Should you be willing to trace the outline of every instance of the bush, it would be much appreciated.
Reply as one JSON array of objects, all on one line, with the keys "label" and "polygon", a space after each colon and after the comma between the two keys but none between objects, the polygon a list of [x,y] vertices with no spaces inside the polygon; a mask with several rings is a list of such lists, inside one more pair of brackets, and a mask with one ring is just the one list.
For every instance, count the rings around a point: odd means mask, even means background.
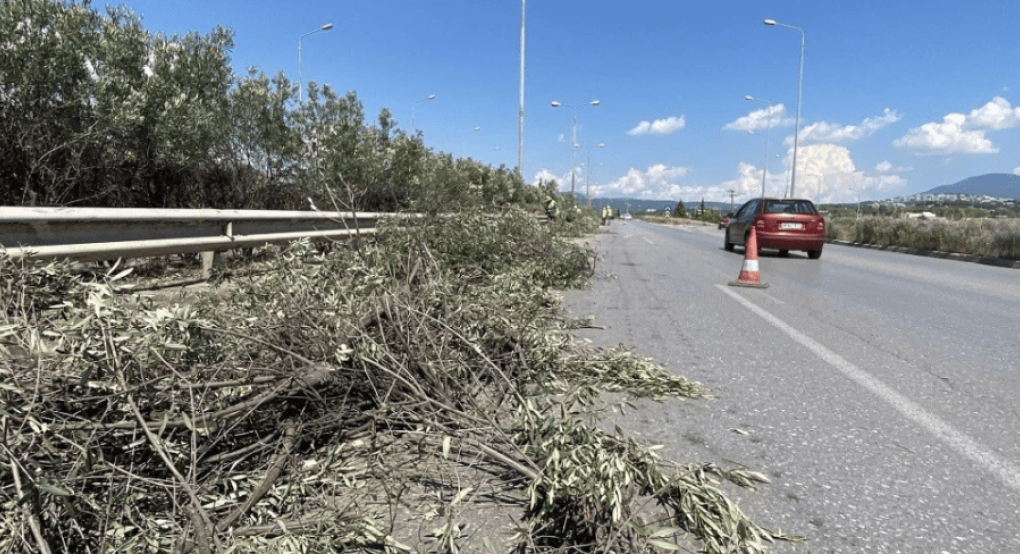
[{"label": "bush", "polygon": [[954,220],[892,219],[869,217],[857,218],[834,218],[827,221],[826,238],[851,242],[884,246],[895,246],[1016,260],[1020,258],[1020,221],[1009,219],[991,219],[987,218]]}]

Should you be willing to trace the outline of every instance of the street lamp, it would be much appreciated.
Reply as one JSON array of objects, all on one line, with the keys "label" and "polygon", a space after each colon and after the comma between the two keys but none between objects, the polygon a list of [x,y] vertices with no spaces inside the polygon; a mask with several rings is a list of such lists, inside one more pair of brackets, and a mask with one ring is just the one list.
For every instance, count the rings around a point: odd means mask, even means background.
[{"label": "street lamp", "polygon": [[571,194],[573,198],[575,190],[575,151],[578,146],[576,133],[577,119],[577,108],[587,106],[600,106],[600,101],[596,99],[584,104],[578,106],[566,105],[556,101],[551,101],[551,106],[554,108],[564,107],[571,108],[573,112],[572,135],[571,160]]},{"label": "street lamp", "polygon": [[754,97],[750,95],[745,95],[745,100],[750,101],[759,101],[764,102],[769,106],[765,137],[765,147],[763,167],[762,190],[762,198],[766,197],[765,196],[767,171],[768,153],[768,139],[771,122],[774,111],[773,105],[770,101]]},{"label": "street lamp", "polygon": [[322,31],[327,31],[333,28],[333,23],[326,23],[317,29],[304,34],[299,37],[299,47],[298,51],[299,55],[299,103],[303,103],[303,84],[302,59],[303,37]]},{"label": "street lamp", "polygon": [[518,164],[517,169],[520,180],[524,183],[523,153],[524,143],[525,99],[525,43],[526,35],[525,0],[521,0],[520,41],[520,59],[519,92],[518,127]]},{"label": "street lamp", "polygon": [[415,113],[415,109],[417,104],[423,102],[434,99],[436,98],[436,94],[431,94],[427,96],[427,97],[417,101],[412,105],[412,126],[414,130],[416,130]]},{"label": "street lamp", "polygon": [[796,117],[794,143],[793,158],[793,164],[791,172],[790,192],[789,196],[794,196],[794,190],[796,177],[798,137],[801,109],[803,74],[803,69],[805,45],[805,33],[801,28],[794,26],[780,23],[772,19],[765,19],[764,24],[770,26],[780,26],[796,30],[801,33],[800,66],[798,84],[797,109]]}]

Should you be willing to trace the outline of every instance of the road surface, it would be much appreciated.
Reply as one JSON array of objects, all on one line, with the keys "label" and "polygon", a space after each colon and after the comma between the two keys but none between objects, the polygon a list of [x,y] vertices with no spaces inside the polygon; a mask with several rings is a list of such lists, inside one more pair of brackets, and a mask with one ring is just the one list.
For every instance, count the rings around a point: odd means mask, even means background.
[{"label": "road surface", "polygon": [[758,259],[764,290],[725,286],[739,275],[744,253],[723,251],[723,231],[712,227],[673,227],[635,221],[617,221],[593,239],[599,258],[592,290],[566,293],[567,306],[575,317],[590,315],[606,329],[580,333],[601,345],[627,344],[669,369],[703,383],[715,398],[710,401],[647,403],[625,417],[625,426],[651,443],[666,445],[662,456],[678,461],[713,461],[725,467],[743,466],[766,473],[773,481],[754,492],[731,491],[745,512],[763,526],[808,537],[807,543],[775,545],[774,552],[847,553],[1020,553],[1020,271],[975,264],[827,244],[819,261],[796,252],[785,258],[764,250]]}]

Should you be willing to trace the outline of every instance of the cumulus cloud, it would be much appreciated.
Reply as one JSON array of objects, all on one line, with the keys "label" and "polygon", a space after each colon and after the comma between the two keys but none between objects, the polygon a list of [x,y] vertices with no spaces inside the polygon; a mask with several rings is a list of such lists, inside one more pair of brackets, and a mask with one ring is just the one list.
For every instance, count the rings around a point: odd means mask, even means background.
[{"label": "cumulus cloud", "polygon": [[679,198],[684,188],[680,180],[687,175],[689,169],[684,167],[671,167],[664,164],[656,164],[649,167],[644,171],[632,168],[623,176],[608,183],[592,186],[592,195],[606,197],[624,197],[657,199],[661,198],[666,199]]},{"label": "cumulus cloud", "polygon": [[556,180],[558,186],[558,190],[570,192],[570,175],[569,171],[565,174],[558,175],[547,169],[543,168],[534,174],[531,184],[538,185]]},{"label": "cumulus cloud", "polygon": [[651,134],[656,135],[664,135],[673,133],[682,129],[686,126],[685,117],[682,115],[678,117],[672,117],[651,121],[642,121],[637,125],[626,133],[633,136]]},{"label": "cumulus cloud", "polygon": [[994,154],[1000,151],[986,136],[986,131],[1006,129],[1020,125],[1020,107],[1014,107],[1005,99],[997,96],[983,106],[966,114],[955,112],[945,115],[942,122],[931,122],[908,131],[907,135],[894,141],[894,146],[911,150],[919,154],[936,155],[969,154]]},{"label": "cumulus cloud", "polygon": [[882,115],[864,119],[860,125],[847,125],[843,126],[825,122],[819,122],[806,126],[801,133],[799,139],[803,142],[846,142],[859,140],[874,133],[882,128],[898,121],[902,117],[896,111],[886,108]]},{"label": "cumulus cloud", "polygon": [[[798,151],[796,180],[794,193],[796,197],[808,198],[817,203],[843,203],[871,199],[889,196],[890,192],[907,186],[906,180],[896,174],[889,174],[882,171],[899,170],[886,161],[877,166],[878,173],[867,173],[857,168],[847,147],[842,145],[827,143],[801,146]],[[762,169],[742,161],[738,166],[736,178],[721,183],[718,187],[724,191],[734,190],[741,202],[761,194],[762,186]],[[765,195],[770,196],[782,196],[786,194],[790,178],[789,170],[792,162],[792,147],[787,152],[781,168],[769,167],[767,175]],[[728,192],[716,200],[729,201]]]},{"label": "cumulus cloud", "polygon": [[894,166],[888,161],[883,161],[875,166],[875,171],[882,173],[891,173],[889,172],[903,173],[913,171],[913,168],[910,166]]},{"label": "cumulus cloud", "polygon": [[[738,166],[737,172],[738,176],[736,180],[727,182],[729,188],[735,190],[737,195],[758,196],[762,194],[763,177],[761,168],[742,161]],[[786,171],[778,172],[774,170],[765,174],[765,189],[764,194],[768,196],[782,196],[787,184]]]},{"label": "cumulus cloud", "polygon": [[[869,175],[857,168],[847,147],[842,145],[827,143],[803,146],[799,149],[797,163],[797,178],[795,196],[812,198],[816,203],[845,202],[856,201],[859,197],[866,200],[876,192],[900,188],[906,185],[906,181],[898,175],[890,174]],[[879,171],[887,171],[893,167],[887,161],[879,165]]]},{"label": "cumulus cloud", "polygon": [[795,119],[788,116],[784,104],[781,103],[772,105],[768,107],[754,111],[732,122],[728,123],[724,126],[724,130],[749,131],[753,131],[770,127],[784,127],[794,125]]},{"label": "cumulus cloud", "polygon": [[1016,175],[1020,175],[1020,165],[1013,170],[1013,173]]},{"label": "cumulus cloud", "polygon": [[894,146],[913,150],[920,154],[944,155],[959,154],[993,154],[999,151],[990,140],[985,137],[985,129],[969,130],[965,127],[967,116],[960,113],[952,113],[945,116],[942,123],[934,122],[928,123],[909,131],[907,135],[892,142]]},{"label": "cumulus cloud", "polygon": [[997,96],[985,105],[970,112],[967,122],[969,126],[976,128],[983,128],[995,130],[1010,128],[1017,126],[1020,122],[1020,107],[1012,107],[1006,99]]}]

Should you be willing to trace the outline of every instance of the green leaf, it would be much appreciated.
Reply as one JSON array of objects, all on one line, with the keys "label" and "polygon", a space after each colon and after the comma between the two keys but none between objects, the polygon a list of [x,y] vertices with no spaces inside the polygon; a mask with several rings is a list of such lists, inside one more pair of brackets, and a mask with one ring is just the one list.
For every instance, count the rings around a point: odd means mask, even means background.
[{"label": "green leaf", "polygon": [[35,485],[38,490],[56,496],[69,496],[73,495],[73,491],[54,485],[48,483],[44,481],[37,481]]},{"label": "green leaf", "polygon": [[659,539],[650,539],[649,542],[651,545],[667,550],[675,551],[680,550],[679,546],[673,543]]},{"label": "green leaf", "polygon": [[468,494],[473,490],[473,487],[467,487],[467,488],[460,490],[451,501],[451,505],[456,505]]}]

